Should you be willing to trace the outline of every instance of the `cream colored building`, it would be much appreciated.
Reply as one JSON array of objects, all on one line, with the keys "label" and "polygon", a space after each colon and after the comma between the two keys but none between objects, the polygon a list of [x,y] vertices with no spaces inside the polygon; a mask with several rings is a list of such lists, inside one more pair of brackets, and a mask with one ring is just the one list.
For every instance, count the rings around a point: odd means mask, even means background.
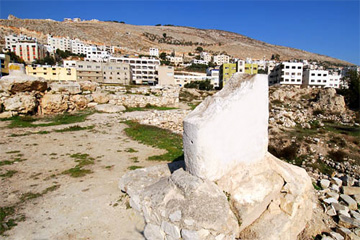
[{"label": "cream colored building", "polygon": [[214,61],[212,61],[218,65],[220,65],[225,64],[230,62],[230,57],[226,55],[225,55],[221,54],[223,55],[218,55],[214,56]]},{"label": "cream colored building", "polygon": [[47,80],[52,81],[76,81],[77,77],[76,69],[74,68],[69,68],[54,66],[26,66],[26,74],[36,77],[41,77]]},{"label": "cream colored building", "polygon": [[158,84],[161,85],[175,85],[174,76],[174,67],[172,66],[158,66]]}]

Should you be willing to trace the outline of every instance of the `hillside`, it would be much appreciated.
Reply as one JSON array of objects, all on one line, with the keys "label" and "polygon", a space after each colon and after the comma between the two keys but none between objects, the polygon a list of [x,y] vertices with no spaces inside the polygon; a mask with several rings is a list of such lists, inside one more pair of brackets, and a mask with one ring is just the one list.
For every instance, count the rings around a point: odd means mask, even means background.
[{"label": "hillside", "polygon": [[325,61],[329,62],[333,64],[352,65],[351,63],[330,57],[292,48],[274,45],[260,41],[235,33],[218,30],[212,30],[198,29],[189,27],[171,26],[141,26],[110,22],[93,22],[89,21],[74,23],[76,22],[61,22],[46,20],[24,19],[2,20],[0,22],[0,34],[1,40],[0,45],[4,44],[4,36],[11,33],[21,33],[38,38],[40,42],[46,42],[46,34],[75,38],[92,43],[120,46],[123,48],[122,53],[129,53],[148,54],[149,47],[156,47],[163,51],[169,52],[175,50],[177,54],[186,54],[193,51],[197,46],[201,46],[207,51],[214,53],[225,52],[234,57],[243,58],[250,57],[254,59],[261,59],[265,56],[266,59],[270,59],[272,54],[279,54],[282,60],[295,59],[303,59]]}]

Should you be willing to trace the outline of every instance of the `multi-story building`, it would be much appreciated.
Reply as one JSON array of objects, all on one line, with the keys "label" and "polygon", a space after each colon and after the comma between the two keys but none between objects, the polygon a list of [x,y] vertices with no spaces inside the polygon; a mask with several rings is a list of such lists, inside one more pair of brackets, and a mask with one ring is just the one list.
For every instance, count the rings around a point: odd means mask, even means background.
[{"label": "multi-story building", "polygon": [[90,47],[86,47],[86,56],[84,60],[87,61],[99,62],[103,62],[107,61],[107,59],[111,56],[109,52],[105,51],[97,50],[99,49],[95,46],[88,46]]},{"label": "multi-story building", "polygon": [[230,62],[230,57],[226,55],[222,54],[223,55],[217,55],[213,57],[214,59],[214,61],[212,61],[218,65],[220,65],[225,64]]},{"label": "multi-story building", "polygon": [[54,66],[49,66],[47,65],[43,66],[37,65],[39,66],[26,66],[26,74],[31,75],[29,76],[41,77],[47,80],[52,81],[62,81],[60,80],[67,81],[77,81],[76,70],[75,68],[70,68]]},{"label": "multi-story building", "polygon": [[212,58],[212,55],[207,52],[201,52],[200,54],[200,58],[205,61],[210,62],[211,62]]},{"label": "multi-story building", "polygon": [[227,81],[231,78],[233,74],[237,72],[237,67],[235,63],[224,63],[220,68],[219,79],[220,77],[220,87],[224,87],[225,86]]},{"label": "multi-story building", "polygon": [[303,72],[303,81],[302,85],[306,87],[311,87],[322,88],[326,86],[328,81],[328,76],[329,74],[327,70],[317,70],[305,69]]},{"label": "multi-story building", "polygon": [[157,48],[150,48],[149,51],[149,55],[152,56],[159,57],[159,49]]},{"label": "multi-story building", "polygon": [[156,85],[158,82],[158,76],[157,69],[160,64],[160,61],[156,59],[150,58],[137,58],[115,57],[111,57],[107,60],[110,62],[122,63],[126,63],[130,65],[132,76],[132,83],[137,84],[141,84]]},{"label": "multi-story building", "polygon": [[75,54],[82,54],[86,55],[88,49],[86,48],[89,46],[78,39],[73,39],[75,40],[71,40],[71,52]]},{"label": "multi-story building", "polygon": [[166,59],[176,66],[177,66],[183,63],[183,57],[173,56],[166,56]]},{"label": "multi-story building", "polygon": [[158,66],[157,73],[158,71],[158,84],[161,85],[175,85],[174,74],[174,68],[173,66],[169,66],[161,65],[162,66]]},{"label": "multi-story building", "polygon": [[129,85],[131,82],[131,76],[130,65],[125,63],[117,63],[105,62],[107,63],[102,63],[103,81],[103,83]]},{"label": "multi-story building", "polygon": [[9,74],[9,70],[10,56],[5,54],[0,54],[0,77],[5,76]]},{"label": "multi-story building", "polygon": [[43,45],[38,43],[36,38],[29,37],[22,35],[19,36],[15,35],[10,35],[5,37],[5,48],[10,51],[14,52],[17,55],[27,63],[31,63],[32,62],[36,59],[41,59],[45,57],[47,48]]},{"label": "multi-story building", "polygon": [[250,74],[257,74],[258,72],[258,64],[250,63],[245,63],[244,70],[245,68],[245,73]]},{"label": "multi-story building", "polygon": [[220,74],[220,70],[216,68],[212,68],[212,69],[207,70],[207,75],[209,79],[210,77],[211,83],[212,85],[213,83],[214,88],[217,89],[220,87],[220,78],[219,80]]},{"label": "multi-story building", "polygon": [[196,75],[186,74],[188,75],[182,74],[175,74],[174,76],[175,84],[181,87],[182,87],[186,84],[195,81],[204,81],[208,79],[209,79],[205,74],[201,75]]},{"label": "multi-story building", "polygon": [[244,73],[245,73],[245,61],[243,60],[238,60],[237,63],[237,72]]},{"label": "multi-story building", "polygon": [[64,60],[63,63],[64,67],[69,68],[69,67],[73,67],[76,68],[76,62],[78,61],[74,60]]},{"label": "multi-story building", "polygon": [[209,62],[205,60],[200,60],[194,59],[190,62],[193,64],[199,64],[208,65],[209,63]]},{"label": "multi-story building", "polygon": [[291,85],[300,86],[302,85],[303,63],[291,62],[282,62],[282,63],[276,66],[272,71],[269,76],[269,85],[279,84],[284,85]]},{"label": "multi-story building", "polygon": [[329,72],[327,83],[325,87],[336,88],[344,87],[340,84],[342,84],[341,79],[341,74],[340,76],[337,72],[333,72],[331,75]]},{"label": "multi-story building", "polygon": [[55,53],[56,49],[59,49],[63,51],[72,51],[72,40],[68,37],[66,38],[62,37],[54,37],[48,34],[47,37],[47,43],[53,53],[54,51]]},{"label": "multi-story building", "polygon": [[130,84],[131,76],[130,65],[126,63],[107,62],[105,63],[95,62],[81,61],[76,62],[77,80],[80,81],[90,81],[102,83],[115,84],[123,84],[125,85]]}]

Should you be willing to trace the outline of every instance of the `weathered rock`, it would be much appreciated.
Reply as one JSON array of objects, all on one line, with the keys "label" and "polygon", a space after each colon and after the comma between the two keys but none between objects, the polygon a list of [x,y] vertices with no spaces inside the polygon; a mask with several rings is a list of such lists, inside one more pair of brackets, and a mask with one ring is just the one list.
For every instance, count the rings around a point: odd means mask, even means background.
[{"label": "weathered rock", "polygon": [[41,109],[41,113],[44,114],[54,114],[59,113],[66,112],[68,108],[68,101],[69,97],[68,95],[58,94],[46,93],[42,98],[40,103]]},{"label": "weathered rock", "polygon": [[152,224],[148,224],[145,226],[144,233],[144,237],[148,240],[155,240],[164,239],[165,237],[165,233],[161,230],[160,226]]},{"label": "weathered rock", "polygon": [[344,238],[341,234],[334,232],[330,232],[330,236],[334,237],[333,238],[333,239],[338,240],[344,240]]},{"label": "weathered rock", "polygon": [[185,118],[184,123],[184,134],[183,139],[185,160],[188,171],[192,174],[201,178],[208,179],[214,181],[219,179],[230,171],[239,164],[249,164],[261,161],[267,151],[268,141],[268,98],[267,94],[268,88],[265,75],[258,75],[254,76],[242,74],[235,74],[232,79],[222,90],[210,98],[205,99],[198,107]]},{"label": "weathered rock", "polygon": [[28,93],[18,93],[14,95],[6,99],[5,98],[4,104],[3,102],[6,111],[12,111],[25,114],[29,113],[33,113],[36,111],[37,105],[38,105],[37,100],[34,94]]},{"label": "weathered rock", "polygon": [[[179,234],[184,229],[191,231],[198,231],[205,230],[210,232],[216,236],[222,233],[226,236],[231,236],[234,238],[238,230],[238,223],[236,218],[231,211],[226,197],[222,191],[213,183],[207,180],[202,180],[184,171],[180,168],[171,175],[168,165],[160,165],[155,167],[151,167],[147,169],[140,169],[127,173],[120,181],[119,185],[122,190],[127,192],[130,197],[130,205],[143,213],[146,223],[161,226],[161,228],[166,234],[175,239],[180,238]],[[181,212],[181,219],[175,222],[171,222],[170,217],[177,211]]]},{"label": "weathered rock", "polygon": [[17,115],[17,112],[3,112],[1,113],[0,114],[0,119],[5,119],[10,118]]},{"label": "weathered rock", "polygon": [[77,83],[81,84],[80,85],[81,90],[83,91],[87,91],[94,92],[97,88],[99,85],[98,83],[89,81],[81,81]]},{"label": "weathered rock", "polygon": [[320,182],[321,187],[324,189],[328,188],[330,185],[330,181],[326,179],[322,179]]},{"label": "weathered rock", "polygon": [[81,92],[79,83],[75,82],[52,82],[49,87],[56,92],[67,92],[71,94],[77,94]]},{"label": "weathered rock", "polygon": [[110,99],[109,94],[104,92],[94,92],[92,95],[93,99],[96,103],[103,104],[108,103]]},{"label": "weathered rock", "polygon": [[344,186],[343,189],[343,193],[347,195],[356,195],[360,194],[360,187],[356,187]]},{"label": "weathered rock", "polygon": [[35,91],[44,92],[48,87],[48,83],[42,78],[38,78],[31,76],[25,74],[24,66],[22,64],[18,64],[10,63],[9,66],[10,71],[8,76],[5,76],[1,78],[0,83],[0,90],[6,91],[11,93],[14,94],[20,92],[28,92]]},{"label": "weathered rock", "polygon": [[86,96],[82,95],[72,95],[71,97],[70,95],[70,100],[75,104],[76,108],[76,109],[80,110],[84,109],[88,106],[89,102],[89,100]]},{"label": "weathered rock", "polygon": [[339,215],[339,225],[340,225],[346,228],[360,228],[360,221],[356,219],[351,218],[347,216],[341,215]]},{"label": "weathered rock", "polygon": [[125,111],[127,109],[123,106],[119,106],[111,104],[98,104],[100,105],[96,105],[95,108],[97,111],[109,113],[113,113]]},{"label": "weathered rock", "polygon": [[336,112],[342,112],[346,111],[346,107],[344,99],[344,97],[336,94],[336,90],[332,88],[328,88],[326,89],[321,89],[321,90],[318,95],[318,101],[313,103],[314,110],[315,109],[319,109],[323,111]]},{"label": "weathered rock", "polygon": [[350,210],[356,210],[357,208],[357,202],[349,196],[345,194],[341,194],[340,197],[342,199],[346,202]]}]

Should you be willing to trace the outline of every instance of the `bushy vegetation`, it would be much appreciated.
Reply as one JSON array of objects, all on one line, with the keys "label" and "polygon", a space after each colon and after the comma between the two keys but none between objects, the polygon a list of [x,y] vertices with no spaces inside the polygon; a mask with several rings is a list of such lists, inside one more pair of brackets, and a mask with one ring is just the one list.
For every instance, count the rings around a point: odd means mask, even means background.
[{"label": "bushy vegetation", "polygon": [[175,161],[183,159],[182,140],[181,136],[170,131],[159,128],[152,126],[139,124],[138,122],[132,121],[126,121],[125,123],[129,126],[125,130],[125,132],[129,137],[142,143],[148,145],[158,148],[163,149],[167,151],[167,153],[160,155],[152,156],[148,158],[148,160],[167,161]]},{"label": "bushy vegetation", "polygon": [[200,72],[205,73],[207,68],[208,68],[208,65],[202,64],[193,64],[185,68],[188,71],[196,72]]},{"label": "bushy vegetation", "polygon": [[344,82],[348,85],[348,89],[343,89],[339,90],[339,93],[343,95],[345,99],[346,104],[351,108],[355,110],[359,110],[360,108],[360,74],[356,71],[351,70],[347,74],[343,79]]},{"label": "bushy vegetation", "polygon": [[193,81],[184,85],[185,88],[195,88],[201,90],[205,90],[210,91],[208,90],[213,90],[213,86],[210,81],[210,80],[206,79],[208,80],[202,81]]}]

